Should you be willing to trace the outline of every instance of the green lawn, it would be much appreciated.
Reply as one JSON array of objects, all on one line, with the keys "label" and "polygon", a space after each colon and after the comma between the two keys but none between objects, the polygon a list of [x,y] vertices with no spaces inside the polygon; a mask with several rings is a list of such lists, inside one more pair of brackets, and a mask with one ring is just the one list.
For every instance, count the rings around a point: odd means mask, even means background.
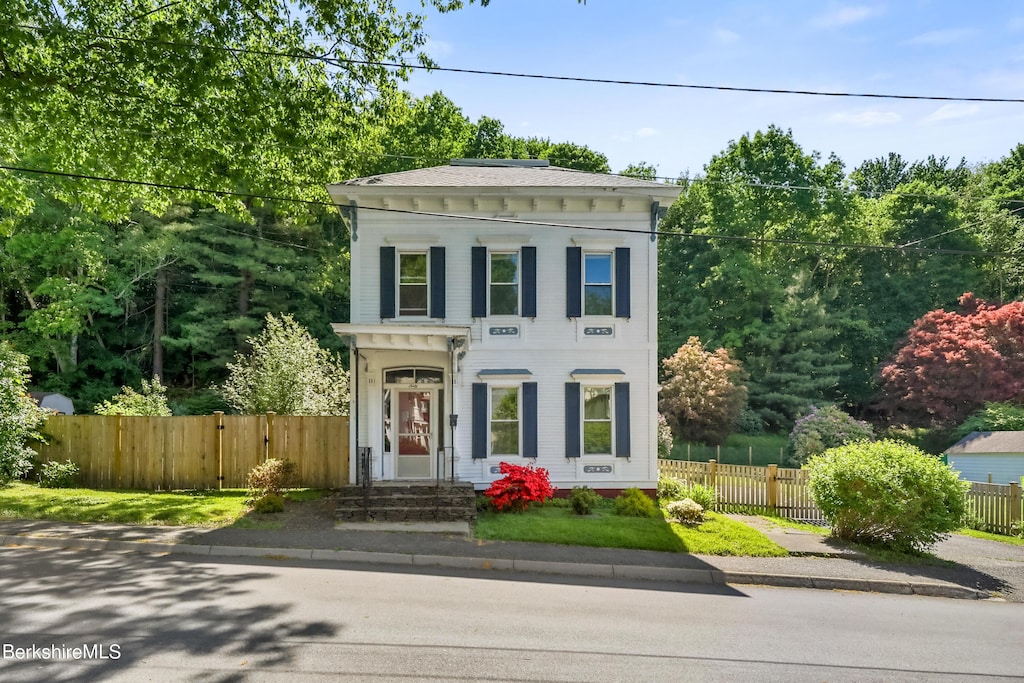
[{"label": "green lawn", "polygon": [[607,507],[590,516],[582,517],[563,507],[537,506],[524,513],[482,512],[477,521],[476,536],[484,539],[537,542],[602,547],[623,548],[716,555],[785,556],[787,552],[754,529],[714,513],[708,513],[706,522],[698,527],[688,527],[668,522],[661,517],[648,519],[617,516]]},{"label": "green lawn", "polygon": [[[249,511],[245,501],[248,495],[245,490],[152,492],[148,491],[113,491],[90,489],[45,489],[32,484],[17,482],[0,489],[0,517],[9,517],[79,522],[98,522],[188,526],[221,526],[233,523]],[[290,491],[287,497],[293,501],[323,496],[322,492]]]},{"label": "green lawn", "polygon": [[[758,436],[749,436],[734,434],[729,436],[720,448],[695,444],[689,444],[689,460],[706,462],[711,459],[716,459],[722,464],[765,466],[772,464],[780,465],[780,455],[788,444],[788,434],[769,434]],[[688,460],[688,444],[677,442],[673,447],[672,458],[679,460]]]},{"label": "green lawn", "polygon": [[956,533],[976,538],[996,541],[1013,545],[1019,545],[1024,546],[1024,538],[991,533],[967,528],[965,528]]}]

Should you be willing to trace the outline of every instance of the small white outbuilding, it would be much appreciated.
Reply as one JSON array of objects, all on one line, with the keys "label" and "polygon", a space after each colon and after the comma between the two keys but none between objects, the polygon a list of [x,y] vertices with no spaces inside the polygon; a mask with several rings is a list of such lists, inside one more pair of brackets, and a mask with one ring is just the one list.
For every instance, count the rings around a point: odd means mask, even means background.
[{"label": "small white outbuilding", "polygon": [[960,478],[967,481],[988,482],[991,474],[991,482],[1004,485],[1013,482],[1020,483],[1024,477],[1024,431],[997,431],[993,432],[973,432],[946,450],[945,454],[949,465],[960,473]]}]

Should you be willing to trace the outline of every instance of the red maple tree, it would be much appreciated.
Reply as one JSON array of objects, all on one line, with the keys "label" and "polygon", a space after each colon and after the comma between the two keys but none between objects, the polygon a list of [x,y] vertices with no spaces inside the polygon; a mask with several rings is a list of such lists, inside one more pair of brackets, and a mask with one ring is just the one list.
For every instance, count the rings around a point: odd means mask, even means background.
[{"label": "red maple tree", "polygon": [[1015,302],[1004,305],[990,304],[966,292],[960,299],[961,312],[948,312],[941,309],[929,312],[915,322],[903,344],[881,371],[883,397],[879,404],[890,413],[920,424],[953,425],[961,422],[988,402],[1018,401],[1024,389],[1024,302]]}]

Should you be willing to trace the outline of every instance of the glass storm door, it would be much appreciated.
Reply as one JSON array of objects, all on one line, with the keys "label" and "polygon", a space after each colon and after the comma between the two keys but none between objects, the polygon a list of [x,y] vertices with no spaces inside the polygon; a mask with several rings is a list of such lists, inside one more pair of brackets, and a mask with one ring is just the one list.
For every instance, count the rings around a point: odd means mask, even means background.
[{"label": "glass storm door", "polygon": [[417,390],[394,390],[395,398],[392,402],[394,412],[393,421],[395,435],[397,439],[396,462],[396,478],[405,479],[431,478],[433,469],[434,392]]}]

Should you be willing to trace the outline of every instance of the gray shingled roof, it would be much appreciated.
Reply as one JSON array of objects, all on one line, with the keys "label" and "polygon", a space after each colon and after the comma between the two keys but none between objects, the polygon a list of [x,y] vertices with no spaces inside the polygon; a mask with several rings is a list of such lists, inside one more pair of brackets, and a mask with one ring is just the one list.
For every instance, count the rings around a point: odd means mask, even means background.
[{"label": "gray shingled roof", "polygon": [[448,165],[384,174],[349,180],[332,186],[339,189],[352,186],[410,188],[445,187],[496,187],[569,188],[635,188],[664,190],[668,188],[681,189],[670,185],[615,175],[580,171],[553,166],[531,165],[496,165],[495,160],[457,160],[458,165]]},{"label": "gray shingled roof", "polygon": [[998,431],[994,432],[973,432],[946,450],[945,453],[949,455],[966,454],[1024,453],[1024,431]]}]

